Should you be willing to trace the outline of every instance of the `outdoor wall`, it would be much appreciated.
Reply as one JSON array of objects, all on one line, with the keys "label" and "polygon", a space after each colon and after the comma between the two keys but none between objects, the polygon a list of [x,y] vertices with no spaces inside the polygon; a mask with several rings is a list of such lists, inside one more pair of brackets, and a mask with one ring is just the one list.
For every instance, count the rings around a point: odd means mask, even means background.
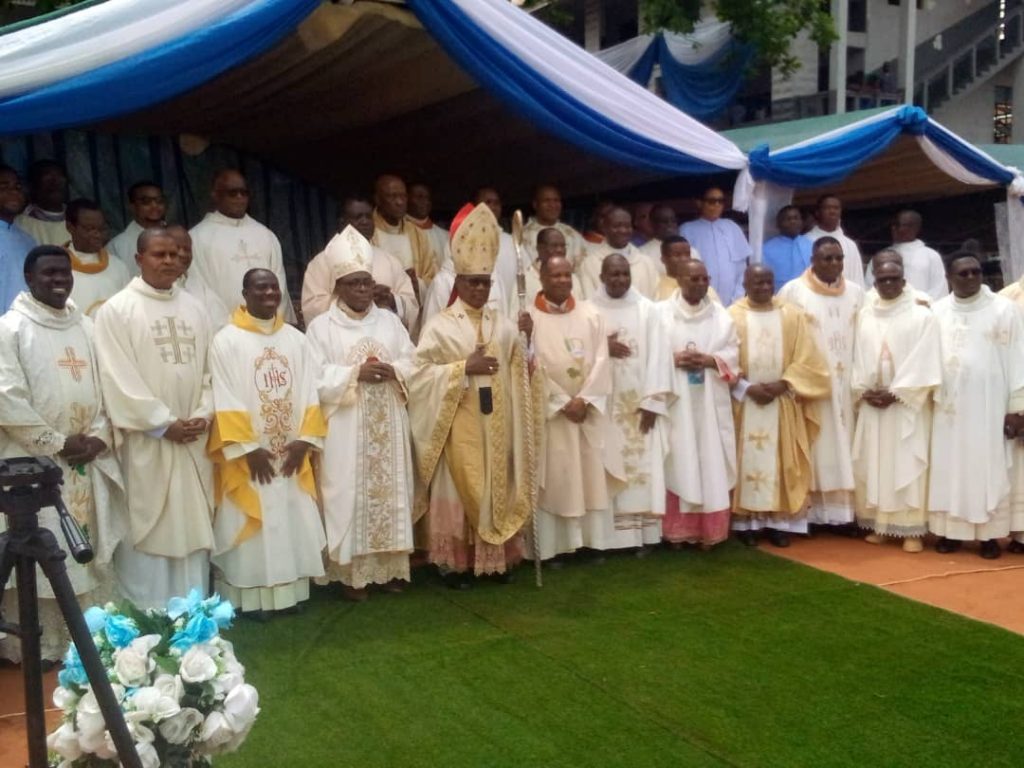
[{"label": "outdoor wall", "polygon": [[933,118],[947,128],[972,143],[987,144],[993,143],[993,122],[995,77],[986,82],[976,90],[964,96],[958,96],[932,113]]},{"label": "outdoor wall", "polygon": [[[883,63],[899,56],[903,44],[902,35],[902,16],[905,12],[905,0],[898,6],[890,5],[888,0],[868,0],[865,70],[869,72],[878,69]],[[983,7],[988,0],[972,0],[925,0],[917,14],[917,44],[925,43],[951,25]]]}]

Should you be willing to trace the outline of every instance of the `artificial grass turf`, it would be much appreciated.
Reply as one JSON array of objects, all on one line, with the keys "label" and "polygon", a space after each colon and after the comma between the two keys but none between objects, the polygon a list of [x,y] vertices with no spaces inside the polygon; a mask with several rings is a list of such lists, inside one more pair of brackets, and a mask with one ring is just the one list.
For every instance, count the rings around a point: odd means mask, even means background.
[{"label": "artificial grass turf", "polygon": [[404,595],[375,595],[365,604],[344,604],[333,590],[318,591],[304,613],[257,626],[241,619],[227,635],[261,695],[262,713],[242,752],[216,761],[223,768],[255,766],[444,766],[448,768],[530,766],[1021,766],[1017,735],[1024,724],[1024,637],[730,543],[709,553],[660,551],[643,560],[615,555],[602,565],[575,563],[547,573],[542,591],[533,586],[531,569],[523,567],[515,585],[483,583],[470,592],[449,591],[428,571],[417,574],[415,586]]}]

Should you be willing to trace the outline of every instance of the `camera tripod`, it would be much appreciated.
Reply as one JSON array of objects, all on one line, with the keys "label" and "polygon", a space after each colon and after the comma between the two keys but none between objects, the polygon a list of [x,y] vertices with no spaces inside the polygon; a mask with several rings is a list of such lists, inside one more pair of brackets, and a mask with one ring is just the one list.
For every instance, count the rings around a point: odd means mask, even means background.
[{"label": "camera tripod", "polygon": [[134,744],[69,580],[64,561],[67,555],[61,549],[53,532],[39,526],[38,513],[42,507],[54,507],[59,515],[61,529],[73,558],[83,565],[94,557],[92,548],[78,524],[64,506],[60,492],[63,477],[61,469],[49,458],[26,457],[0,461],[0,512],[6,517],[8,530],[0,534],[0,595],[14,571],[17,580],[19,619],[17,625],[0,619],[0,630],[20,637],[25,694],[29,768],[47,768],[48,762],[44,708],[36,575],[37,564],[48,581],[79,654],[122,765],[131,768],[142,768]]}]

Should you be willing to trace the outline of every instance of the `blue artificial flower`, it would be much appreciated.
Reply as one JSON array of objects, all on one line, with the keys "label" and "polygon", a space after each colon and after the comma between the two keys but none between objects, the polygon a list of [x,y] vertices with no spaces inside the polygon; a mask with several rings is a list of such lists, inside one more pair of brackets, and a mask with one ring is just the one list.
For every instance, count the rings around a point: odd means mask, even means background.
[{"label": "blue artificial flower", "polygon": [[69,688],[73,686],[84,686],[88,684],[88,677],[82,663],[78,652],[76,646],[72,643],[69,647],[63,661],[63,668],[58,675],[58,682],[62,687]]},{"label": "blue artificial flower", "polygon": [[224,629],[229,628],[235,615],[235,611],[232,605],[229,601],[222,601],[213,609],[210,615],[220,629]]},{"label": "blue artificial flower", "polygon": [[113,615],[108,617],[105,623],[104,628],[105,633],[108,640],[115,648],[123,648],[130,644],[133,640],[139,636],[140,632],[134,620],[122,615]]},{"label": "blue artificial flower", "polygon": [[178,632],[171,638],[170,645],[172,649],[184,652],[194,645],[209,641],[218,634],[217,623],[211,618],[200,612],[193,614],[183,629]]},{"label": "blue artificial flower", "polygon": [[103,628],[106,622],[108,615],[105,610],[97,606],[94,606],[85,611],[84,615],[90,634],[96,634]]},{"label": "blue artificial flower", "polygon": [[189,614],[193,614],[199,609],[203,602],[202,596],[198,589],[193,588],[186,597],[173,597],[168,601],[167,614],[173,621],[184,615]]}]

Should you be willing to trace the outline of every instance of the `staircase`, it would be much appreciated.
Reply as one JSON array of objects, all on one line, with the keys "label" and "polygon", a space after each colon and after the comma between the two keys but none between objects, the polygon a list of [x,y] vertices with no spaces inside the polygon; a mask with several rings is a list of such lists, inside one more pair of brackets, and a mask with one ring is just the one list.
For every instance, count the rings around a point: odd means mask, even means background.
[{"label": "staircase", "polygon": [[915,56],[917,60],[917,71],[924,74],[915,78],[914,103],[930,113],[955,97],[971,92],[1024,52],[1024,3],[1019,0],[1008,0],[1003,22],[998,19],[998,3],[993,3],[942,32],[943,50],[937,51],[931,41],[918,46]]}]

